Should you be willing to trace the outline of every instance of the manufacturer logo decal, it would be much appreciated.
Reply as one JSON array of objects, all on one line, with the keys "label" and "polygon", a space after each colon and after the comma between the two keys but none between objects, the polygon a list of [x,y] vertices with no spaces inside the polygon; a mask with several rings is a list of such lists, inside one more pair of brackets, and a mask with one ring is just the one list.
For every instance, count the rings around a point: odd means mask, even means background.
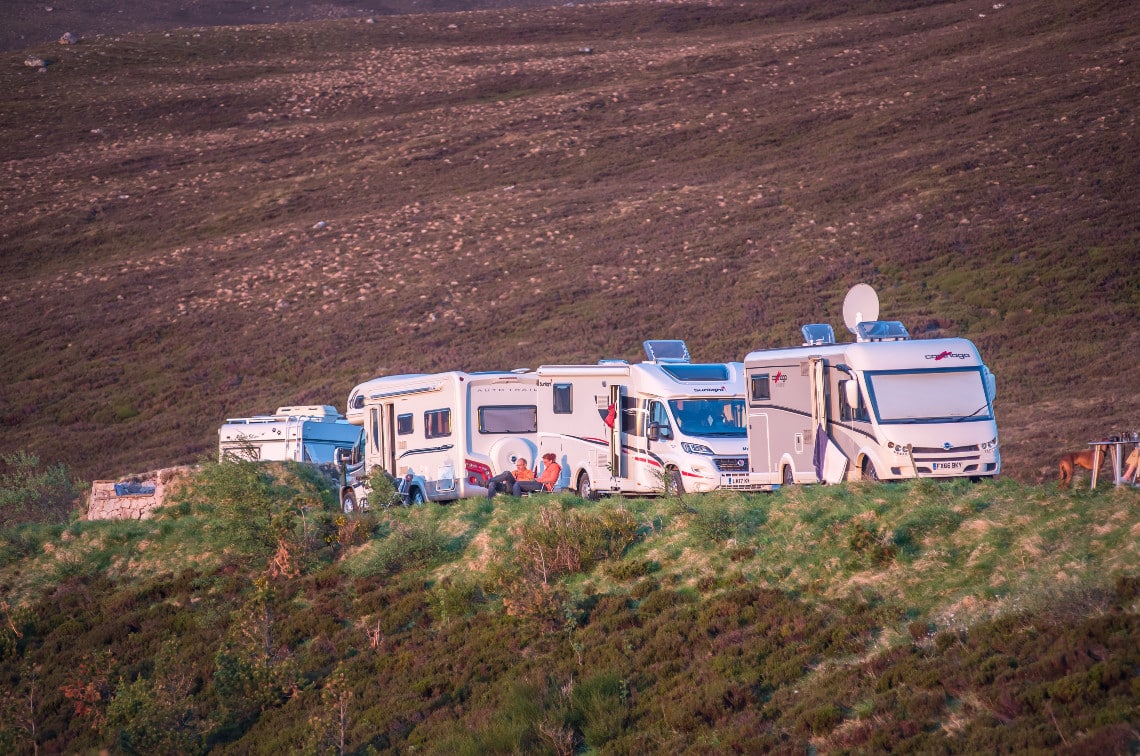
[{"label": "manufacturer logo decal", "polygon": [[943,447],[943,448],[948,451],[952,448],[952,444],[949,442],[944,442]]},{"label": "manufacturer logo decal", "polygon": [[963,359],[969,359],[971,355],[964,353],[954,353],[948,350],[937,354],[929,354],[925,355],[925,359],[937,361],[940,361],[947,358]]},{"label": "manufacturer logo decal", "polygon": [[787,379],[787,375],[783,374],[782,371],[778,371],[771,379],[772,383],[778,385],[785,383]]},{"label": "manufacturer logo decal", "polygon": [[698,388],[694,389],[694,393],[722,393],[727,392],[727,387],[723,385],[722,386],[716,387]]}]

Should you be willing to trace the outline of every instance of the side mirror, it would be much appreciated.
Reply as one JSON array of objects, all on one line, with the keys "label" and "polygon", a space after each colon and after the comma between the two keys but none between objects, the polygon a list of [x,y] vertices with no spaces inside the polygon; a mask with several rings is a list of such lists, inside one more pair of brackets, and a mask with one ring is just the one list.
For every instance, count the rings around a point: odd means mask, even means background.
[{"label": "side mirror", "polygon": [[857,381],[853,380],[847,380],[841,382],[848,406],[854,408],[859,406],[859,389]]},{"label": "side mirror", "polygon": [[647,438],[651,441],[657,441],[661,439],[662,429],[660,425],[655,422],[648,427]]},{"label": "side mirror", "polygon": [[984,371],[985,387],[987,395],[991,403],[993,402],[996,396],[996,376],[986,368]]}]

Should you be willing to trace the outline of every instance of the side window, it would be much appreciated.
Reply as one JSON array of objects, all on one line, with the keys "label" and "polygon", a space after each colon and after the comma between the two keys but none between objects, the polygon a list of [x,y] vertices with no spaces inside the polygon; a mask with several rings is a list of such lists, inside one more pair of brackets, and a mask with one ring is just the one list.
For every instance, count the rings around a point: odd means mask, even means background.
[{"label": "side window", "polygon": [[429,439],[433,438],[451,436],[451,413],[449,409],[441,409],[439,410],[427,411],[424,416],[425,438]]},{"label": "side window", "polygon": [[650,424],[656,424],[663,428],[671,428],[669,418],[663,403],[654,401],[650,407],[650,416],[649,420]]},{"label": "side window", "polygon": [[553,410],[554,414],[568,414],[572,413],[572,384],[553,384]]},{"label": "side window", "polygon": [[645,413],[643,408],[639,408],[637,399],[629,397],[623,396],[621,400],[621,432],[631,434],[637,436],[646,436],[645,417]]},{"label": "side window", "polygon": [[753,403],[766,401],[770,401],[770,375],[766,373],[761,374],[754,374],[750,376],[750,398]]},{"label": "side window", "polygon": [[396,419],[397,429],[397,435],[406,435],[414,433],[413,416],[411,413],[398,415]]}]

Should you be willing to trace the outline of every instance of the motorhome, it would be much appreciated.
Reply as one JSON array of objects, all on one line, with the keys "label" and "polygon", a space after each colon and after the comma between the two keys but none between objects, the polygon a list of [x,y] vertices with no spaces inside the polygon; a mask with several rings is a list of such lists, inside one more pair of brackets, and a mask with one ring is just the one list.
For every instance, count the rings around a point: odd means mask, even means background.
[{"label": "motorhome", "polygon": [[526,371],[476,373],[454,371],[445,373],[385,376],[360,384],[349,393],[349,421],[363,429],[355,448],[338,459],[343,474],[339,498],[345,511],[368,507],[369,479],[377,466],[399,481],[411,472],[409,502],[447,501],[485,494],[490,477],[514,468],[516,459],[524,456],[532,466],[537,457],[537,395],[534,377]]},{"label": "motorhome", "polygon": [[870,287],[860,283],[849,293],[843,309],[846,326],[856,335],[856,342],[836,343],[830,324],[813,324],[802,327],[803,346],[753,351],[745,357],[748,409],[749,471],[757,481],[781,485],[863,479],[890,480],[913,478],[993,477],[999,474],[1001,463],[994,409],[995,380],[973,343],[961,338],[911,340],[902,322],[878,320],[878,298]]},{"label": "motorhome", "polygon": [[274,460],[320,463],[332,463],[338,448],[352,448],[361,432],[332,406],[324,405],[279,407],[274,414],[240,418],[228,418],[219,430],[219,459]]},{"label": "motorhome", "polygon": [[647,360],[632,365],[623,360],[605,360],[593,365],[543,365],[537,369],[539,454],[554,453],[563,469],[560,484],[587,499],[601,494],[653,495],[671,491],[703,492],[721,488],[759,491],[766,486],[752,482],[747,469],[748,459],[743,365],[739,363],[693,364],[683,341],[645,341]]}]

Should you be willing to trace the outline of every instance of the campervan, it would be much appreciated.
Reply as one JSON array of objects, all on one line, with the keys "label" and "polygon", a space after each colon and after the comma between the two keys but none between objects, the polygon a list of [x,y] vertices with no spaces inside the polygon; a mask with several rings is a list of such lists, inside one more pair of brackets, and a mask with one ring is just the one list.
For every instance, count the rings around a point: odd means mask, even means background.
[{"label": "campervan", "polygon": [[336,450],[340,448],[351,448],[357,441],[360,431],[346,420],[333,406],[323,405],[279,407],[275,414],[240,418],[228,418],[219,430],[219,459],[274,460],[320,463],[330,463],[334,461]]},{"label": "campervan", "polygon": [[748,461],[743,369],[742,363],[692,364],[684,341],[645,341],[647,360],[632,365],[623,360],[608,360],[586,365],[543,365],[537,369],[539,453],[555,453],[562,470],[561,486],[572,489],[585,498],[608,494],[651,495],[674,491],[704,492],[720,488],[758,491],[766,486],[752,483],[747,468]]},{"label": "campervan", "polygon": [[863,479],[890,480],[913,478],[995,477],[1000,472],[1000,454],[994,410],[995,380],[973,343],[961,338],[911,340],[902,322],[878,320],[878,297],[870,287],[860,283],[850,291],[844,305],[845,324],[856,336],[856,342],[837,343],[829,323],[803,326],[803,346],[754,351],[745,357],[748,409],[749,471],[757,481],[781,485]]},{"label": "campervan", "polygon": [[408,502],[447,501],[485,494],[488,481],[496,474],[515,468],[515,460],[522,456],[532,465],[537,457],[537,398],[534,377],[526,371],[475,373],[455,371],[436,374],[396,375],[373,379],[354,388],[349,396],[349,421],[363,429],[355,448],[340,455],[341,478],[340,501],[345,511],[368,506],[369,478],[377,466],[398,481],[411,474]]}]

